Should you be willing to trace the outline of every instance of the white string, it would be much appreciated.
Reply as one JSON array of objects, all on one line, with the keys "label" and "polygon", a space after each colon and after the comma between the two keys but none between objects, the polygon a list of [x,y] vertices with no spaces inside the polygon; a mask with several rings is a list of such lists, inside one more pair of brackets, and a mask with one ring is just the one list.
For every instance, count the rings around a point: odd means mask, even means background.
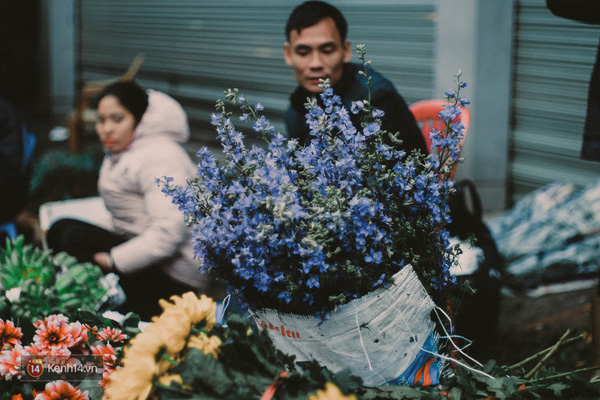
[{"label": "white string", "polygon": [[443,339],[448,339],[449,337],[453,338],[457,338],[465,340],[468,343],[462,347],[458,349],[461,350],[461,351],[466,349],[471,346],[472,343],[473,342],[468,339],[462,336],[458,335],[452,335],[448,336],[441,336],[438,338]]},{"label": "white string", "polygon": [[465,357],[469,359],[481,367],[483,367],[483,365],[479,362],[462,351],[462,350],[452,339],[450,335],[446,329],[438,313],[438,309],[447,319],[451,324],[451,320],[450,318],[439,306],[435,306],[434,310],[442,328],[447,337],[450,342],[459,353]]},{"label": "white string", "polygon": [[231,294],[229,294],[222,300],[223,308],[222,315],[224,316],[228,307],[230,303],[231,298]]},{"label": "white string", "polygon": [[358,311],[356,311],[355,316],[357,327],[362,348],[366,358],[369,368],[370,371],[373,371],[372,365],[371,365],[367,350],[366,349],[363,340],[360,326],[358,316]]},{"label": "white string", "polygon": [[[495,378],[482,371],[478,370],[458,361],[453,358],[434,352],[425,349],[421,346],[419,346],[421,350],[425,352],[433,355],[442,359],[449,360],[471,371],[479,373],[483,375],[492,379],[496,379]],[[442,312],[451,323],[451,319],[439,306],[435,306],[433,311],[435,311],[441,326],[449,340],[456,349],[462,354],[469,359],[470,359],[478,365],[482,367],[481,363],[464,353],[454,342],[450,336],[441,320],[440,316],[437,312],[437,308]],[[391,302],[388,296],[386,296],[388,302],[393,308],[398,310],[408,329],[411,335],[414,336],[410,327],[410,324],[408,324],[404,317],[404,313],[397,309],[395,305]]]},{"label": "white string", "polygon": [[495,380],[496,379],[492,376],[484,372],[477,369],[471,367],[466,364],[462,363],[451,357],[447,356],[427,350],[423,348],[420,349],[425,352],[433,355],[433,356],[448,360],[461,366],[473,372],[479,373],[487,377]]}]

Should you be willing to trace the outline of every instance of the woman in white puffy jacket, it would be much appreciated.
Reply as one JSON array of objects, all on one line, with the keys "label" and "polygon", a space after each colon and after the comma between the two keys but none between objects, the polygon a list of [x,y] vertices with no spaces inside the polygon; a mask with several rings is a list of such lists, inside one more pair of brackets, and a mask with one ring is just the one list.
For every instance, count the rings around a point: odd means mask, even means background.
[{"label": "woman in white puffy jacket", "polygon": [[118,82],[107,87],[98,97],[96,130],[106,152],[99,175],[98,189],[112,218],[113,229],[109,231],[77,220],[60,220],[53,224],[47,236],[49,246],[56,251],[66,251],[82,262],[91,261],[99,265],[104,271],[117,273],[127,298],[120,310],[136,312],[145,320],[160,313],[158,299],[192,290],[199,292],[211,291],[213,283],[207,276],[199,272],[199,260],[194,259],[189,229],[185,226],[182,215],[156,184],[156,179],[164,176],[173,177],[176,183],[185,183],[185,178],[195,176],[196,167],[180,144],[189,138],[189,129],[185,112],[177,101],[163,93],[151,90],[145,91],[133,82]]}]

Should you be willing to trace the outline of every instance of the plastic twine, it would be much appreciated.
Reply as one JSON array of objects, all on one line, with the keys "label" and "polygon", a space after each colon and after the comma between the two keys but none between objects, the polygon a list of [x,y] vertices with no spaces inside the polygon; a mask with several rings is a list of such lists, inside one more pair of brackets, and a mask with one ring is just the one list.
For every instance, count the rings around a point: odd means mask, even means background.
[{"label": "plastic twine", "polygon": [[[461,354],[465,357],[471,360],[482,368],[482,364],[462,351],[454,342],[452,339],[452,335],[448,333],[438,313],[438,309],[451,323],[450,317],[438,306],[435,306],[434,310],[442,328],[447,337],[450,342],[457,350]],[[496,379],[494,377],[484,372],[474,368],[451,357],[446,356],[441,354],[437,354],[429,351],[425,349],[421,349],[424,351],[433,355],[452,362],[465,368],[473,372],[478,373],[487,377],[494,380]]]},{"label": "plastic twine", "polygon": [[288,371],[284,371],[272,382],[270,386],[266,389],[261,398],[261,400],[271,400],[273,397],[276,391],[283,382],[283,378],[284,378],[288,375]]},{"label": "plastic twine", "polygon": [[457,351],[466,358],[471,360],[479,366],[482,367],[483,365],[479,362],[462,351],[462,350],[452,339],[453,336],[449,334],[444,325],[438,313],[438,310],[447,318],[450,323],[452,323],[450,317],[446,314],[444,310],[437,305],[434,310],[442,328],[447,338]]}]

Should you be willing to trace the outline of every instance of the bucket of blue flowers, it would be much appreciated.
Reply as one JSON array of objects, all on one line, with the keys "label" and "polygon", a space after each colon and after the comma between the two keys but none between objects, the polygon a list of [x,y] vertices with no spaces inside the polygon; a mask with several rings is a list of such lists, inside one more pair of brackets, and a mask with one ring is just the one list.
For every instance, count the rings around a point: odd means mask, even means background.
[{"label": "bucket of blue flowers", "polygon": [[[383,114],[366,100],[355,103],[351,110],[346,110],[327,82],[323,82],[322,102],[308,100],[307,119],[313,139],[304,147],[278,133],[262,113],[262,104],[251,105],[237,89],[226,91],[225,102],[218,99],[212,121],[223,147],[225,161],[219,166],[214,155],[206,148],[199,150],[198,174],[182,186],[174,185],[168,176],[157,181],[164,191],[181,210],[187,223],[192,227],[196,255],[201,269],[228,282],[231,293],[251,310],[258,325],[268,330],[276,346],[302,360],[314,358],[334,371],[348,368],[368,385],[425,383],[435,383],[439,372],[437,338],[430,314],[435,305],[428,294],[456,283],[449,269],[456,261],[459,249],[450,246],[445,226],[449,221],[447,201],[454,188],[449,172],[458,160],[460,140],[463,128],[459,121],[461,109],[469,102],[458,93],[465,84],[457,79],[458,89],[446,92],[446,105],[441,114],[447,122],[445,131],[432,131],[432,146],[438,150],[426,155],[416,151],[408,154],[398,148],[396,134],[381,129]],[[233,115],[226,101],[241,110],[241,121],[249,121],[256,132],[266,140],[266,146],[246,147],[243,133],[235,127]],[[370,81],[364,46],[358,46],[358,53],[364,67],[363,74]],[[362,123],[358,128],[350,123],[349,112],[362,113]]]}]

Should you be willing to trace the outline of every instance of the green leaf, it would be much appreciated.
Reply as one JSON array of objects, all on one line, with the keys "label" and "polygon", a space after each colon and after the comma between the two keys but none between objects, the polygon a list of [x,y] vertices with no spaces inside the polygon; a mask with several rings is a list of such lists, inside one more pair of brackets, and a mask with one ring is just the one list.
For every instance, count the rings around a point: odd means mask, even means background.
[{"label": "green leaf", "polygon": [[407,386],[391,386],[387,385],[374,388],[368,388],[358,391],[360,400],[392,399],[403,400],[411,400],[422,399],[426,392],[419,389]]},{"label": "green leaf", "polygon": [[103,390],[100,386],[98,380],[94,379],[84,379],[80,384],[79,382],[78,388],[81,392],[88,391],[88,395],[90,400],[101,400],[103,395]]},{"label": "green leaf", "polygon": [[569,387],[563,383],[556,383],[547,387],[547,389],[551,390],[554,394],[556,396],[561,396],[562,392]]}]

